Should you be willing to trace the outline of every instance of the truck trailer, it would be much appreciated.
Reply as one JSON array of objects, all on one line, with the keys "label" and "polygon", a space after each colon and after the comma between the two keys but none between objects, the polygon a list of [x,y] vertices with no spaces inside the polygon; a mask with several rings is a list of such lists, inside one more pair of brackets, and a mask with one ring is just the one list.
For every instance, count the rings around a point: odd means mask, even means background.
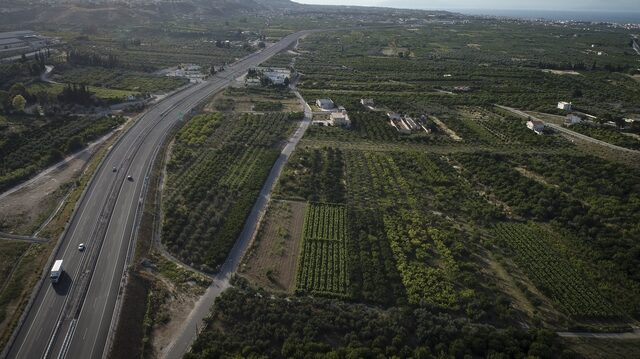
[{"label": "truck trailer", "polygon": [[62,275],[63,271],[63,260],[59,259],[61,260],[56,260],[53,265],[50,274],[50,278],[52,283],[58,283],[59,280]]}]

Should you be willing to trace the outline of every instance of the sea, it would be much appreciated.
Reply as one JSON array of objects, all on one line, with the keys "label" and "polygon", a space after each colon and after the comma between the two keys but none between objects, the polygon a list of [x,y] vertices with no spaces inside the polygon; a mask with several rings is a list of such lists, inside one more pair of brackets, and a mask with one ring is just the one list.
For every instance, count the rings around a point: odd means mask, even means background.
[{"label": "sea", "polygon": [[640,12],[594,11],[562,11],[540,10],[517,10],[495,9],[457,9],[452,11],[470,15],[485,15],[529,19],[540,19],[560,21],[568,21],[572,20],[576,21],[603,22],[626,24],[640,24]]}]

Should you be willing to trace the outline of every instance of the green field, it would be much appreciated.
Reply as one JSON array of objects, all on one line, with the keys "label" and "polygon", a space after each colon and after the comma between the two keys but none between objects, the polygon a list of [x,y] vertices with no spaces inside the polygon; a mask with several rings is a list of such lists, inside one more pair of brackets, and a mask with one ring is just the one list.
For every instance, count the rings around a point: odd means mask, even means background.
[{"label": "green field", "polygon": [[[118,100],[123,101],[129,96],[136,96],[140,94],[140,92],[134,91],[114,89],[105,88],[92,86],[88,86],[88,91],[93,92],[98,99],[109,100]],[[27,90],[31,93],[45,92],[52,95],[59,95],[63,90],[66,84],[58,83],[39,83],[28,86]]]},{"label": "green field", "polygon": [[347,219],[345,206],[312,203],[307,206],[302,243],[302,251],[299,261],[299,267],[296,282],[296,290],[301,293],[307,292],[315,294],[321,294],[342,296],[346,295],[349,289],[348,283],[347,252],[346,246],[347,238]]},{"label": "green field", "polygon": [[117,89],[142,93],[151,93],[166,92],[186,84],[189,80],[181,78],[153,75],[145,73],[129,71],[121,69],[113,69],[97,67],[72,67],[61,71],[60,82],[69,83],[86,84],[92,86],[92,89],[98,88],[113,89]]},{"label": "green field", "polygon": [[252,115],[225,115],[215,113],[199,115],[192,119],[178,132],[167,167],[168,173],[167,190],[163,197],[164,220],[162,230],[162,240],[172,254],[186,263],[209,272],[216,272],[225,259],[237,237],[270,169],[280,152],[279,147],[284,137],[289,133],[296,118],[288,114]]},{"label": "green field", "polygon": [[124,123],[125,119],[121,117],[104,117],[96,119],[89,117],[54,116],[47,118],[34,118],[27,116],[12,116],[7,119],[7,126],[0,129],[0,155],[3,160],[0,164],[0,190],[8,188],[36,174],[47,166],[62,160],[64,156],[80,150],[89,142],[113,130]]},{"label": "green field", "polygon": [[596,318],[619,318],[622,314],[595,289],[594,285],[576,267],[558,245],[559,240],[550,233],[535,225],[501,223],[496,226],[495,231],[499,241],[511,249],[515,255],[515,260],[518,264],[532,279],[540,289],[544,291],[563,308],[565,312],[574,317],[591,319]]}]

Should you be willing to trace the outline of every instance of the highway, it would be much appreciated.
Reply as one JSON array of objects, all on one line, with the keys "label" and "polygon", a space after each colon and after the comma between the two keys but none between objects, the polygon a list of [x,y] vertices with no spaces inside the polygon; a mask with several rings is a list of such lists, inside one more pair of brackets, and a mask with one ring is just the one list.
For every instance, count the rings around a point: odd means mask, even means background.
[{"label": "highway", "polygon": [[296,96],[304,109],[304,119],[300,122],[298,127],[290,137],[275,162],[256,200],[239,236],[220,270],[213,279],[211,284],[207,289],[205,293],[198,301],[179,331],[174,336],[173,340],[158,356],[164,359],[179,359],[189,350],[203,324],[203,320],[209,315],[211,307],[219,295],[230,286],[229,280],[235,274],[244,255],[257,231],[260,222],[265,213],[270,201],[271,194],[281,174],[283,169],[298,143],[302,138],[312,121],[312,110],[295,88],[295,84],[291,86]]},{"label": "highway", "polygon": [[[106,348],[106,341],[114,316],[114,310],[128,256],[133,247],[139,210],[141,209],[146,179],[158,150],[172,128],[182,120],[183,116],[211,95],[228,86],[231,81],[289,46],[310,31],[304,31],[290,35],[260,52],[252,54],[226,67],[224,71],[203,82],[176,93],[153,106],[130,127],[110,149],[85,190],[52,259],[64,259],[64,272],[59,284],[53,285],[45,277],[37,288],[33,301],[26,309],[22,322],[17,329],[4,354],[9,358],[102,358]],[[78,243],[86,243],[86,250],[81,253],[78,249]],[[132,176],[133,180],[128,180],[126,176]]]}]

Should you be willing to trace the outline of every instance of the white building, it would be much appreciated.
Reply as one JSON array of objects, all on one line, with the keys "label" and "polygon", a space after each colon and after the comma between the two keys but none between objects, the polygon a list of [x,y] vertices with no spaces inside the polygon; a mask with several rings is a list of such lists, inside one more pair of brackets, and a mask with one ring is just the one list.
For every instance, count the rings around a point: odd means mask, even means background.
[{"label": "white building", "polygon": [[538,134],[542,134],[544,130],[545,124],[544,126],[544,122],[537,120],[529,120],[527,123],[527,127],[531,130]]},{"label": "white building", "polygon": [[188,78],[192,82],[197,82],[205,77],[201,70],[201,66],[193,64],[182,64],[174,71],[167,74],[167,76],[171,76]]},{"label": "white building", "polygon": [[406,123],[407,127],[412,131],[416,131],[420,130],[420,127],[415,120],[410,117],[404,117],[402,121]]},{"label": "white building", "polygon": [[347,113],[345,109],[341,111],[337,112],[332,112],[330,115],[330,121],[331,125],[335,126],[350,127],[351,123],[351,122]]},{"label": "white building", "polygon": [[563,110],[567,111],[571,111],[572,109],[572,104],[571,102],[567,102],[561,101],[562,102],[558,102],[557,108]]},{"label": "white building", "polygon": [[265,72],[264,75],[270,80],[272,84],[277,85],[283,85],[288,77],[280,73],[276,72]]},{"label": "white building", "polygon": [[258,67],[254,69],[259,72],[264,76],[268,78],[274,85],[284,85],[286,78],[291,79],[291,72],[288,68],[265,67]]},{"label": "white building", "polygon": [[401,114],[394,112],[389,112],[391,113],[387,113],[388,118],[393,121],[397,121],[401,120],[402,116]]},{"label": "white building", "polygon": [[335,106],[334,102],[330,99],[317,99],[316,102],[316,104],[320,109],[325,110],[331,110],[335,108]]},{"label": "white building", "polygon": [[374,100],[372,99],[361,99],[360,102],[362,105],[368,108],[373,108],[374,104]]},{"label": "white building", "polygon": [[565,125],[570,126],[582,122],[582,118],[580,116],[573,114],[568,114],[566,117],[565,122],[564,120]]},{"label": "white building", "polygon": [[260,79],[258,78],[246,78],[245,81],[245,85],[249,87],[253,87],[260,86],[261,84]]}]

